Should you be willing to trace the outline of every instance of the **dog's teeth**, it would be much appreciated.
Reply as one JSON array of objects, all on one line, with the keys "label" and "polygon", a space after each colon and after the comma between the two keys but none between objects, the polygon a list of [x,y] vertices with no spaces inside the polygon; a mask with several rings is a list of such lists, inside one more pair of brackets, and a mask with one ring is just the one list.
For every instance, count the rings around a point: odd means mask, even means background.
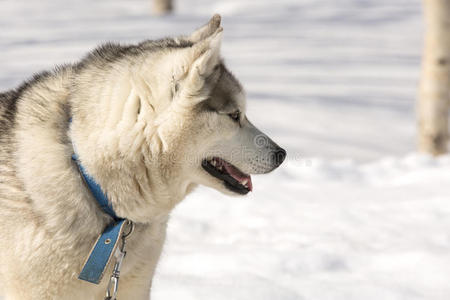
[{"label": "dog's teeth", "polygon": [[214,160],[212,160],[211,163],[213,166],[216,166],[216,161]]},{"label": "dog's teeth", "polygon": [[246,179],[242,181],[241,184],[245,186],[247,186],[248,180],[249,179]]}]

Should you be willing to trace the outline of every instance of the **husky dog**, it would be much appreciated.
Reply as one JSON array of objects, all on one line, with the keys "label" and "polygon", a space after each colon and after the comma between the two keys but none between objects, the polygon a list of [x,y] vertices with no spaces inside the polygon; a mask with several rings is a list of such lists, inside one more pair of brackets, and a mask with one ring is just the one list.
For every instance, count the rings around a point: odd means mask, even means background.
[{"label": "husky dog", "polygon": [[[107,276],[97,285],[76,279],[98,236],[111,221],[111,217],[102,211],[71,157],[75,150],[84,169],[96,181],[107,196],[117,216],[133,221],[136,228],[127,243],[127,256],[124,261],[118,298],[131,300],[148,299],[153,275],[164,242],[168,217],[172,209],[200,183],[230,195],[244,195],[253,189],[250,174],[268,173],[280,165],[287,153],[249,122],[246,116],[245,94],[241,85],[225,66],[220,56],[222,29],[219,16],[215,15],[207,24],[188,36],[144,42],[129,46],[106,44],[93,51],[77,64],[62,66],[51,72],[41,73],[15,90],[0,94],[0,279],[3,295],[9,300],[48,299],[103,299],[108,280]],[[111,263],[105,274],[111,274]]]}]

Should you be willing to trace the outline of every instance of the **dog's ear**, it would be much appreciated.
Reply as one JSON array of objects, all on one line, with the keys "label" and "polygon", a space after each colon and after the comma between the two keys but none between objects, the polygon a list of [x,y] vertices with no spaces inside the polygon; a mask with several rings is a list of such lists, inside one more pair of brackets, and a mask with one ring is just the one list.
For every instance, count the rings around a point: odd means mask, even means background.
[{"label": "dog's ear", "polygon": [[191,64],[189,72],[191,76],[196,76],[205,77],[209,76],[214,68],[220,61],[220,51],[222,39],[223,28],[219,27],[212,35],[196,44],[193,48],[195,58]]},{"label": "dog's ear", "polygon": [[215,32],[208,37],[192,46],[190,50],[192,59],[187,70],[187,75],[182,84],[180,91],[183,98],[195,98],[199,101],[208,96],[209,92],[205,87],[207,80],[210,84],[214,79],[215,70],[217,70],[220,63],[220,50],[223,30],[220,26]]},{"label": "dog's ear", "polygon": [[221,21],[221,17],[219,14],[215,14],[209,21],[209,22],[192,33],[188,38],[188,40],[194,43],[196,43],[205,39],[215,33],[216,31],[220,26]]}]

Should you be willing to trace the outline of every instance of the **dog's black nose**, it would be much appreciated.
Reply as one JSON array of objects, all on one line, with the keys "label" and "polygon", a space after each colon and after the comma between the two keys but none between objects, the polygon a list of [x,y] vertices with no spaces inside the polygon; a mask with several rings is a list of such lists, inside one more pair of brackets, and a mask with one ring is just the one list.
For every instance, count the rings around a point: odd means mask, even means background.
[{"label": "dog's black nose", "polygon": [[274,158],[275,158],[274,162],[276,167],[280,166],[285,159],[285,158],[287,154],[285,150],[281,148],[278,148],[275,152]]}]

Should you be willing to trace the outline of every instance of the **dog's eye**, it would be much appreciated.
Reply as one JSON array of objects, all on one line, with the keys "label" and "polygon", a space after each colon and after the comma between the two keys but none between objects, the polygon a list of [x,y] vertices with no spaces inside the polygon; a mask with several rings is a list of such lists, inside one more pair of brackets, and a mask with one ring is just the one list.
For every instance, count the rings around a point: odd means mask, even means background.
[{"label": "dog's eye", "polygon": [[228,114],[229,117],[235,121],[238,122],[240,121],[240,111],[236,111],[230,114]]}]

